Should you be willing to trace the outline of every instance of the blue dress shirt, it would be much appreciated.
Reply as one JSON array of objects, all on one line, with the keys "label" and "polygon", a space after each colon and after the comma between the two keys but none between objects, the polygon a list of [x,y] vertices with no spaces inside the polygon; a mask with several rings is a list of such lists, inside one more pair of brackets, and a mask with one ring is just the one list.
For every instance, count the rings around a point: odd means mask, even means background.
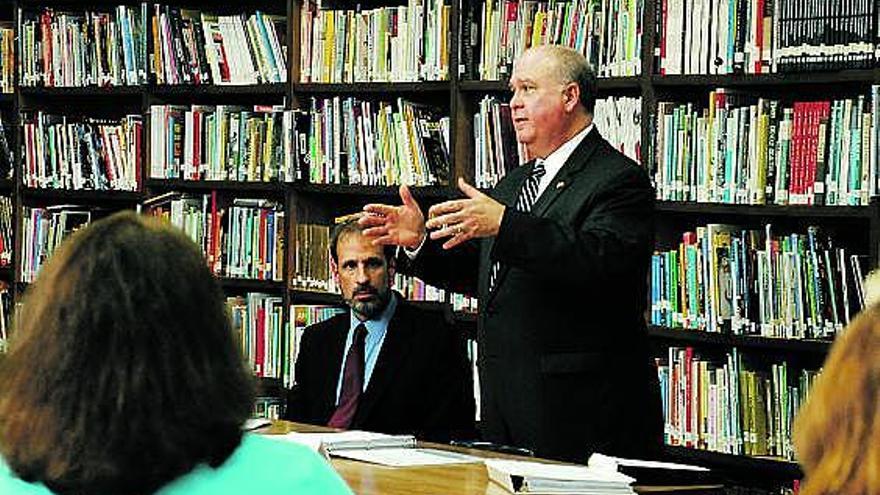
[{"label": "blue dress shirt", "polygon": [[338,404],[341,391],[342,381],[346,358],[354,336],[354,329],[363,322],[367,330],[365,341],[365,361],[363,387],[364,392],[368,385],[382,347],[387,331],[388,324],[395,312],[398,302],[396,293],[392,292],[392,296],[388,304],[378,319],[373,319],[362,322],[350,311],[350,326],[347,336],[337,384],[336,403]]}]

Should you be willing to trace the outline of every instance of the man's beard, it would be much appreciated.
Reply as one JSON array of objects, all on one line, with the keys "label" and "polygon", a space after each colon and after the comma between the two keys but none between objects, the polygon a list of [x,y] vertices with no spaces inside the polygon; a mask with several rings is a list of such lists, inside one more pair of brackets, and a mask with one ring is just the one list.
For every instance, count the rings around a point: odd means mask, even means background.
[{"label": "man's beard", "polygon": [[[378,318],[387,306],[391,296],[391,291],[388,289],[382,290],[378,290],[372,287],[360,287],[355,289],[351,297],[346,300],[351,309],[368,320],[372,320]],[[355,298],[361,294],[370,294],[374,296],[372,299],[365,301],[360,301]]]}]

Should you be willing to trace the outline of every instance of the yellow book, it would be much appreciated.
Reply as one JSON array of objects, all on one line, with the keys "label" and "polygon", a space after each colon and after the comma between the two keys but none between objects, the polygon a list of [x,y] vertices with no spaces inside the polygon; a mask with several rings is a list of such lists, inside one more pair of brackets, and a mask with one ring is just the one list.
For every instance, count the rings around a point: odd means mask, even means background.
[{"label": "yellow book", "polygon": [[271,181],[274,177],[272,163],[272,158],[274,146],[274,136],[275,120],[272,113],[267,113],[264,119],[265,139],[257,143],[262,146],[262,181]]},{"label": "yellow book", "polygon": [[326,11],[323,16],[324,21],[323,38],[323,58],[321,78],[321,82],[330,82],[332,71],[334,66],[335,40],[335,15],[333,11]]}]

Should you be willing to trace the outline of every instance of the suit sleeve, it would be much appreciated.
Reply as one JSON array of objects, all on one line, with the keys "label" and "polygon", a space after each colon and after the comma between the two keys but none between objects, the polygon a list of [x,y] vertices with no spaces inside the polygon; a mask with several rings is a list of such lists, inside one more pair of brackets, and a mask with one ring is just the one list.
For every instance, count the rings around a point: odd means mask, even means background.
[{"label": "suit sleeve", "polygon": [[439,321],[437,330],[442,336],[442,340],[437,347],[435,366],[432,376],[436,379],[429,401],[425,402],[425,431],[418,436],[430,441],[447,442],[452,439],[470,439],[476,437],[475,424],[475,405],[473,389],[473,381],[470,362],[467,357],[467,353],[464,334],[459,330]]},{"label": "suit sleeve", "polygon": [[306,422],[310,419],[307,412],[309,410],[308,399],[309,395],[308,386],[309,381],[308,372],[310,367],[308,362],[312,353],[308,351],[309,335],[307,331],[303,336],[300,343],[300,351],[298,354],[295,365],[295,382],[292,388],[288,391],[287,398],[287,405],[284,418],[291,421]]},{"label": "suit sleeve", "polygon": [[451,291],[473,295],[477,293],[477,279],[479,256],[479,241],[473,240],[450,250],[443,250],[442,243],[446,240],[436,241],[427,238],[421,250],[414,260],[410,260],[405,254],[400,253],[397,258],[399,268],[401,272],[417,276],[428,283]]},{"label": "suit sleeve", "polygon": [[575,286],[595,287],[596,283],[626,273],[627,267],[634,259],[641,259],[650,251],[653,244],[653,214],[654,192],[644,172],[636,167],[630,167],[611,178],[584,210],[576,213],[575,221],[565,224],[552,218],[537,217],[511,208],[506,209],[491,255],[493,259],[528,272],[534,278]]}]

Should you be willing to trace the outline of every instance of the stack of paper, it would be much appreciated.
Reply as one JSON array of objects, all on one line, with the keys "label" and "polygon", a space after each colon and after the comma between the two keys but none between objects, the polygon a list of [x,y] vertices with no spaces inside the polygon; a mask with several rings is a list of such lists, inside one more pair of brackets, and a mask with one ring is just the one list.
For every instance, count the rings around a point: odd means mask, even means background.
[{"label": "stack of paper", "polygon": [[340,457],[394,467],[452,464],[481,462],[480,458],[460,453],[428,448],[416,448],[416,439],[410,435],[391,435],[361,431],[345,431],[343,432],[315,433],[306,433],[292,432],[279,437],[285,440],[292,441],[305,445],[326,456]]},{"label": "stack of paper", "polygon": [[618,472],[605,469],[597,469],[584,466],[541,463],[537,462],[499,459],[485,459],[490,480],[504,487],[508,492],[518,494],[580,494],[603,495],[628,495],[635,494],[631,487],[634,479]]}]

